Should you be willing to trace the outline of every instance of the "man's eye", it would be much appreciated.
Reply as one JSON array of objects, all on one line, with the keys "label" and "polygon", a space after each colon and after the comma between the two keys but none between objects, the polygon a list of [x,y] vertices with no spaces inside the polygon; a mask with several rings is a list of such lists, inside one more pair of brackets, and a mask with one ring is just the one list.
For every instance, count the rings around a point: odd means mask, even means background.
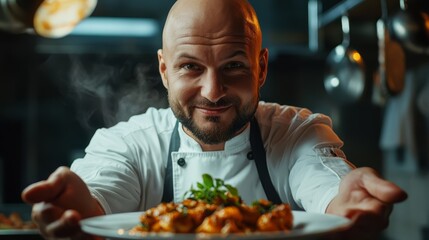
[{"label": "man's eye", "polygon": [[244,67],[244,64],[243,64],[239,62],[230,62],[232,63],[228,63],[226,66],[227,69],[235,69]]},{"label": "man's eye", "polygon": [[200,69],[197,65],[193,64],[185,64],[180,67],[186,70],[191,70],[195,71]]}]

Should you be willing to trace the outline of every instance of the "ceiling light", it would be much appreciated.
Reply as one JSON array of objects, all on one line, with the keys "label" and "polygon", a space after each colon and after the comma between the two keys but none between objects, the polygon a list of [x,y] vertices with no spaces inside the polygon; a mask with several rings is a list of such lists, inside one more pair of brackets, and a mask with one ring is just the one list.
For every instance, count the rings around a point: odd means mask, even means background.
[{"label": "ceiling light", "polygon": [[124,18],[102,17],[91,17],[85,19],[76,26],[70,35],[98,36],[118,36],[141,37],[151,37],[156,35],[159,31],[159,26],[157,21],[153,19],[135,18]]}]

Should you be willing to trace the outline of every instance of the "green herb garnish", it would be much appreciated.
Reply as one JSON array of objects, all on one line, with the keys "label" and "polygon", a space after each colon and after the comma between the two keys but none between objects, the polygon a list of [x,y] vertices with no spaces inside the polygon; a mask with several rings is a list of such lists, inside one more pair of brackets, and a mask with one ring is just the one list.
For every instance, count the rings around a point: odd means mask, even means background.
[{"label": "green herb garnish", "polygon": [[189,198],[197,200],[202,200],[207,202],[211,204],[212,203],[234,204],[235,205],[241,203],[241,198],[239,197],[238,190],[234,187],[228,184],[225,184],[223,180],[217,178],[213,180],[213,177],[208,174],[203,174],[202,177],[203,181],[196,184],[197,188],[196,190],[193,185],[190,190],[185,193],[185,198]]},{"label": "green herb garnish", "polygon": [[252,204],[252,206],[256,207],[261,214],[266,214],[264,213],[271,212],[275,207],[275,206],[271,201],[265,200],[260,200],[258,201],[254,201]]}]

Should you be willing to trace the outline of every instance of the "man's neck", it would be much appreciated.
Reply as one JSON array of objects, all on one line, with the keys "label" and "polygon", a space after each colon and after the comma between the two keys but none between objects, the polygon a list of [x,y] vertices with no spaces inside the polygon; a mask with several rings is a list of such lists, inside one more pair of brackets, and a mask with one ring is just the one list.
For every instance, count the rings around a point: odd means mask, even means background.
[{"label": "man's neck", "polygon": [[[223,151],[225,147],[225,142],[224,142],[217,144],[207,144],[201,141],[196,137],[194,136],[192,132],[187,129],[188,128],[183,127],[184,132],[198,142],[201,147],[202,151]],[[246,124],[243,128],[238,131],[237,132],[234,136],[236,136],[238,135],[245,130],[248,124]]]}]

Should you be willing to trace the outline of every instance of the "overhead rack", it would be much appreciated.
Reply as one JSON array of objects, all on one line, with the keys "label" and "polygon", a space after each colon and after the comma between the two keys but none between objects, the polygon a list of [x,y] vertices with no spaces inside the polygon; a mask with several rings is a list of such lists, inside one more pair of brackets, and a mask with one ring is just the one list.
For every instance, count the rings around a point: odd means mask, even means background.
[{"label": "overhead rack", "polygon": [[320,42],[319,30],[330,23],[339,18],[347,12],[353,8],[364,2],[366,0],[344,0],[335,5],[329,9],[323,12],[321,10],[321,0],[308,0],[308,37],[309,35],[308,47],[310,51],[315,52],[319,50]]}]

